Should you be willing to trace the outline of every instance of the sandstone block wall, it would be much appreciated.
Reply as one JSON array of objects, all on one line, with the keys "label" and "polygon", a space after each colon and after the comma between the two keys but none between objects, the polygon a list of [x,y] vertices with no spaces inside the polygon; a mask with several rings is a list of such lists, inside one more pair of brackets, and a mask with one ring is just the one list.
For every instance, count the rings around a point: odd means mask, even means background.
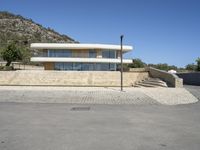
[{"label": "sandstone block wall", "polygon": [[[63,71],[57,71],[51,70],[45,71],[41,70],[20,70],[18,71],[0,71],[0,85],[42,85],[49,86],[53,85],[60,86],[120,86],[120,72],[116,71]],[[124,86],[131,86],[135,84],[135,82],[137,82],[141,80],[149,77],[149,73],[144,71],[142,72],[137,71],[133,72],[125,72],[123,73],[124,77],[124,83],[123,81]]]}]

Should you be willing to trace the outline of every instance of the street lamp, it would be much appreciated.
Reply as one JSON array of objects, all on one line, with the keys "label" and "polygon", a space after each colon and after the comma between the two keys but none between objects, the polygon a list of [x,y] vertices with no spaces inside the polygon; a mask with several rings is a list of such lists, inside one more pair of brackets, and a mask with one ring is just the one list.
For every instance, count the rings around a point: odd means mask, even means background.
[{"label": "street lamp", "polygon": [[125,36],[121,35],[120,37],[121,47],[121,51],[120,55],[121,59],[121,91],[123,91],[123,52],[122,54],[123,48],[123,37]]}]

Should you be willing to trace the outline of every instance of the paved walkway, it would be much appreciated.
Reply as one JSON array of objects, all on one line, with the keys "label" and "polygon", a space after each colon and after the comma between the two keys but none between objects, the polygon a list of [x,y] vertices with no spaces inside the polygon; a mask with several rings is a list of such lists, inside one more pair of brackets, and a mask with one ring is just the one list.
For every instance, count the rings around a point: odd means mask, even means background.
[{"label": "paved walkway", "polygon": [[0,86],[0,102],[23,102],[46,103],[63,103],[86,104],[162,104],[171,105],[182,104],[193,103],[199,101],[189,92],[183,88],[124,88],[124,91],[122,92],[117,88],[90,87],[47,87],[29,86],[31,87],[23,86]]}]

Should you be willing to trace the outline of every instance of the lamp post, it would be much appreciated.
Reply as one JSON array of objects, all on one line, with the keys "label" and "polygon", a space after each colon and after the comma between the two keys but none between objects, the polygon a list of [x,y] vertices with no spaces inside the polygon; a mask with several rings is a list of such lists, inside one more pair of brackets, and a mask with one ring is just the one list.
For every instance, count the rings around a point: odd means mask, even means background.
[{"label": "lamp post", "polygon": [[121,56],[121,91],[123,91],[123,52],[122,54],[123,48],[123,37],[125,36],[121,35],[120,37],[121,49],[120,58]]}]

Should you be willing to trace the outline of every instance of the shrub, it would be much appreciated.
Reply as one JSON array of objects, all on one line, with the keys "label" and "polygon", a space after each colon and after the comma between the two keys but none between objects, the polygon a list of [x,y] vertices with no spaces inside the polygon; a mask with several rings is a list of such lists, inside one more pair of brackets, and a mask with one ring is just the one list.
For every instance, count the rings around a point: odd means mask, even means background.
[{"label": "shrub", "polygon": [[197,58],[196,63],[197,61],[197,69],[195,70],[200,71],[200,58]]},{"label": "shrub", "polygon": [[140,59],[136,58],[137,59],[133,59],[133,63],[128,65],[129,68],[143,68],[147,65]]},{"label": "shrub", "polygon": [[186,65],[186,70],[193,71],[195,71],[197,69],[197,65],[196,65],[194,63]]},{"label": "shrub", "polygon": [[2,50],[1,55],[3,59],[3,60],[7,61],[6,66],[10,66],[11,62],[18,60],[21,60],[22,59],[22,55],[20,50],[18,49],[14,43],[10,44],[5,48]]}]

